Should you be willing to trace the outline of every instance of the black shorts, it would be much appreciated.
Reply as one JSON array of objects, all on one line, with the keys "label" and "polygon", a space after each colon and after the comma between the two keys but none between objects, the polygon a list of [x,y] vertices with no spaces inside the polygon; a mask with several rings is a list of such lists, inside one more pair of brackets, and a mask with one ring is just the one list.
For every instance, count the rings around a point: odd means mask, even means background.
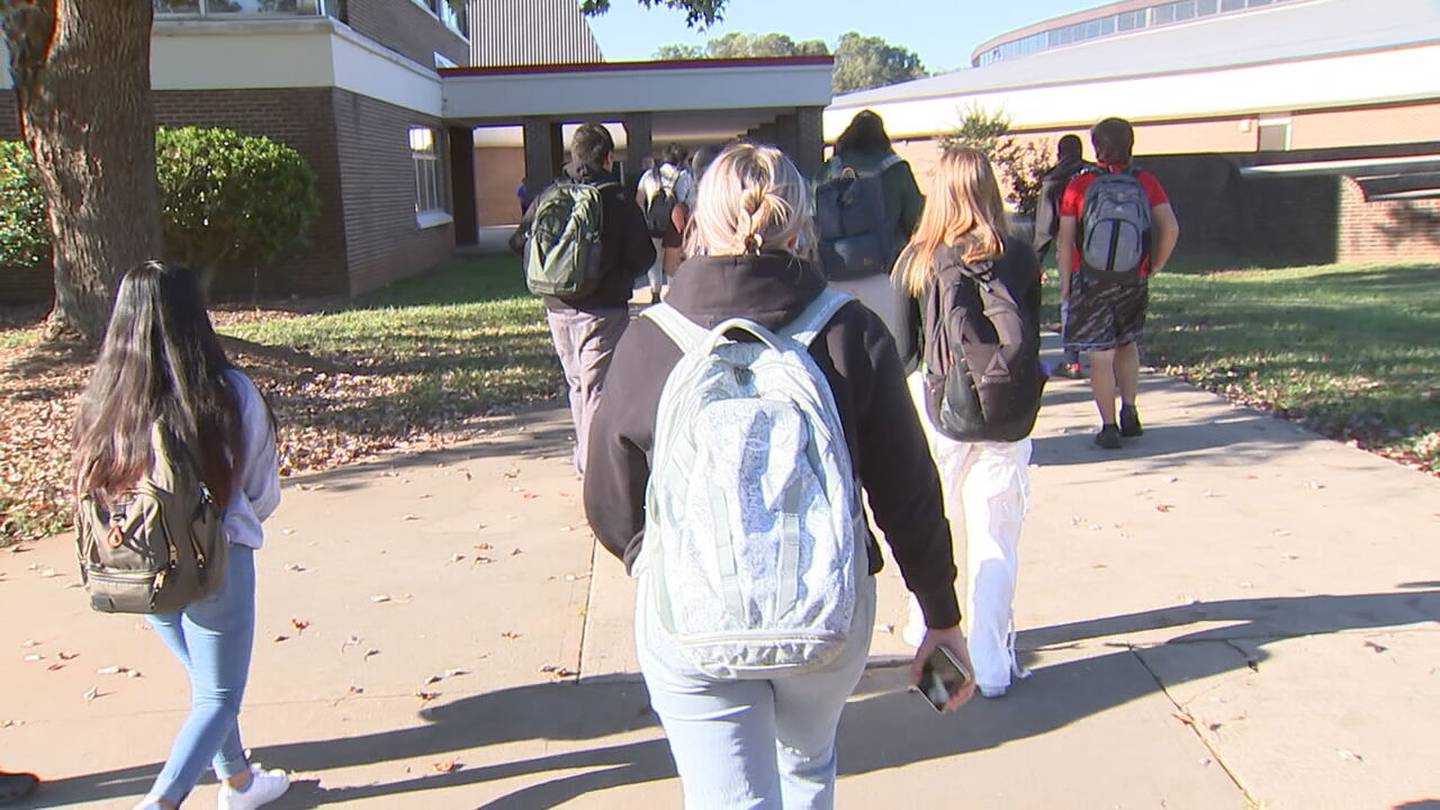
[{"label": "black shorts", "polygon": [[1100,351],[1113,349],[1138,341],[1143,330],[1148,304],[1148,285],[1124,286],[1087,279],[1082,272],[1073,277],[1070,297],[1064,319],[1063,344],[1068,351]]}]

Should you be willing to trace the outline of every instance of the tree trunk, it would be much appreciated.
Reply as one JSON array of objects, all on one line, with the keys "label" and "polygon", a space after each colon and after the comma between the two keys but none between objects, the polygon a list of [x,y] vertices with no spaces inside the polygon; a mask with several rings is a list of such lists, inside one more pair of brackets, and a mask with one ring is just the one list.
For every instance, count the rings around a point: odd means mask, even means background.
[{"label": "tree trunk", "polygon": [[150,40],[153,15],[152,0],[3,0],[4,30],[25,140],[34,156],[51,223],[56,299],[47,325],[52,336],[74,333],[93,343],[103,335],[119,277],[131,266],[159,255],[160,243],[153,112],[150,91]]}]

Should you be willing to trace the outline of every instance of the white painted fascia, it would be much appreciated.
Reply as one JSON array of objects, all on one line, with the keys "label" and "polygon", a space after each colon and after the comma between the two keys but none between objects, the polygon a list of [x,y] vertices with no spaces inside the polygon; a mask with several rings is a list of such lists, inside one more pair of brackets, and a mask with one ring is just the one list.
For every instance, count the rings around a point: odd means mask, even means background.
[{"label": "white painted fascia", "polygon": [[[151,77],[153,90],[216,90],[336,87],[438,118],[442,111],[441,81],[437,72],[384,47],[329,17],[277,19],[193,20],[157,19],[152,30]],[[13,88],[9,70],[0,70],[0,90]],[[8,53],[0,39],[0,56],[8,65]]]},{"label": "white painted fascia", "polygon": [[869,108],[883,116],[892,138],[924,138],[954,130],[971,104],[1008,115],[1015,129],[1053,129],[1087,127],[1103,116],[1116,115],[1138,122],[1237,116],[1289,116],[1292,112],[1440,99],[1440,43],[1414,47],[1228,68],[1025,87],[943,97],[882,102],[866,105],[831,106],[824,114],[824,131],[828,141],[837,137],[859,109]]}]

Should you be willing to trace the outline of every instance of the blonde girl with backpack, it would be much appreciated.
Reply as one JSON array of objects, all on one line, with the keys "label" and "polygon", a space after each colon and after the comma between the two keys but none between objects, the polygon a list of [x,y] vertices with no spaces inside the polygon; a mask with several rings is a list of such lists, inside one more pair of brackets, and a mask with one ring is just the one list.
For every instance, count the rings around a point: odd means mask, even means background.
[{"label": "blonde girl with backpack", "polygon": [[[636,647],[652,705],[665,728],[688,808],[830,808],[834,803],[836,732],[842,709],[864,671],[875,619],[875,580],[884,558],[859,509],[859,488],[864,492],[928,626],[910,675],[918,683],[925,659],[940,645],[964,661],[966,649],[954,587],[955,569],[938,480],[889,329],[877,315],[847,296],[831,292],[816,262],[810,190],[795,165],[777,149],[745,143],[728,146],[704,174],[687,234],[687,258],[674,277],[665,302],[629,327],[614,356],[611,381],[593,424],[584,492],[587,516],[601,543],[637,576]],[[797,635],[794,622],[812,614],[837,620],[829,635]],[[947,708],[953,712],[974,693],[969,686],[953,694]],[[824,652],[807,650],[805,640],[824,637]],[[772,627],[786,640],[766,647]],[[677,400],[689,390],[719,394]],[[779,374],[787,385],[768,388]]]},{"label": "blonde girl with backpack", "polygon": [[229,362],[213,329],[198,280],[189,269],[149,261],[128,272],[121,283],[100,356],[79,407],[74,454],[78,494],[120,510],[128,494],[159,462],[159,448],[153,446],[154,427],[162,421],[194,468],[219,510],[228,551],[223,580],[214,592],[173,612],[147,615],[150,624],[187,670],[191,688],[191,711],[162,770],[137,810],[171,810],[180,806],[209,766],[221,781],[219,806],[223,810],[244,810],[264,805],[286,793],[290,778],[282,771],[266,771],[247,760],[237,721],[247,681],[255,631],[255,552],[263,543],[262,523],[280,503],[280,487],[273,417],[264,398],[248,377]]},{"label": "blonde girl with backpack", "polygon": [[[976,684],[983,697],[1004,696],[1014,677],[1029,677],[1014,654],[1013,603],[1018,574],[1018,544],[1030,494],[1028,471],[1032,445],[1029,438],[1045,379],[1038,360],[1040,288],[1038,259],[1030,245],[1007,234],[1007,221],[993,167],[984,153],[961,147],[945,154],[937,167],[918,228],[896,264],[896,283],[920,303],[919,356],[923,368],[911,376],[911,391],[924,419],[945,495],[946,510],[966,550],[968,639]],[[1022,356],[1012,358],[1011,372],[1018,375],[1022,367],[1032,369],[1032,384],[1018,397],[1009,424],[976,426],[975,435],[958,436],[942,417],[941,390],[949,397],[947,371],[964,359],[971,373],[984,359],[958,356],[956,331],[964,318],[968,337],[997,338],[996,334],[978,335],[979,330],[1005,331]],[[981,297],[981,282],[1002,291],[1014,309],[1008,328],[990,320],[995,309]],[[922,643],[925,627],[920,606],[912,601],[910,620],[902,634],[912,645]],[[942,301],[956,307],[944,312]]]}]

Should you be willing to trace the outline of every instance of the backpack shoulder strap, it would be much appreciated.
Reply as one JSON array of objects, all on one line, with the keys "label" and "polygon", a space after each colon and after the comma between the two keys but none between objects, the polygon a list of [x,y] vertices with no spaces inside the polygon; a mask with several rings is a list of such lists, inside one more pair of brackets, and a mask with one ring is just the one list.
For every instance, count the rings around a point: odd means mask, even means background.
[{"label": "backpack shoulder strap", "polygon": [[905,160],[899,154],[892,153],[879,163],[879,165],[875,171],[875,174],[882,174],[889,169]]},{"label": "backpack shoulder strap", "polygon": [[793,340],[808,348],[822,330],[842,307],[854,299],[848,294],[828,286],[793,321],[781,330],[780,334]]},{"label": "backpack shoulder strap", "polygon": [[684,354],[690,354],[703,346],[709,336],[710,332],[692,321],[668,304],[662,303],[643,310],[641,316],[654,322]]}]

